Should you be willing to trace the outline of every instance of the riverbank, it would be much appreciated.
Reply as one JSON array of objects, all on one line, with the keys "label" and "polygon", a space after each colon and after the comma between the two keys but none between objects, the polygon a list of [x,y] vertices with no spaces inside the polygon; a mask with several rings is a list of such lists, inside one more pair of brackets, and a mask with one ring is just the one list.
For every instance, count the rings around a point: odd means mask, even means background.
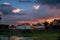
[{"label": "riverbank", "polygon": [[46,30],[48,31],[42,31],[30,32],[24,32],[26,33],[17,31],[9,32],[1,32],[0,35],[9,36],[14,36],[27,37],[37,37],[41,39],[42,40],[58,40],[56,39],[60,36],[59,32],[54,31],[50,31]]},{"label": "riverbank", "polygon": [[[41,39],[42,40],[57,40],[59,36],[59,33],[26,33],[21,35],[25,36],[23,37],[37,37]],[[19,36],[21,34],[18,35],[9,35],[12,36]],[[5,35],[3,32],[3,34],[6,36],[8,36],[6,32]]]}]

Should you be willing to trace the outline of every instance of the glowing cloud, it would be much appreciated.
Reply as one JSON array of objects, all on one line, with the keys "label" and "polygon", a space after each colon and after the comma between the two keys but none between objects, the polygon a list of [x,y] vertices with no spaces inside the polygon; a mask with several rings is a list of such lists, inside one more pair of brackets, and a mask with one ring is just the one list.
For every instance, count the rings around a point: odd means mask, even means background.
[{"label": "glowing cloud", "polygon": [[11,11],[14,13],[19,13],[21,10],[18,8],[16,8]]},{"label": "glowing cloud", "polygon": [[35,10],[39,10],[40,5],[34,5],[33,8]]},{"label": "glowing cloud", "polygon": [[6,2],[2,3],[5,5],[10,5],[10,3]]}]

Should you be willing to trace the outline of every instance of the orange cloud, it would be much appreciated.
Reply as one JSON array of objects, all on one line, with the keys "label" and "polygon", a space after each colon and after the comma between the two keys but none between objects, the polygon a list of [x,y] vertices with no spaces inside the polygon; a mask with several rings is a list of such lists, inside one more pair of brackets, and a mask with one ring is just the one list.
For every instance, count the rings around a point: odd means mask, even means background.
[{"label": "orange cloud", "polygon": [[33,24],[42,23],[46,21],[49,23],[53,21],[55,19],[60,19],[60,18],[49,18],[45,19],[38,19],[35,21],[36,20],[30,21],[19,21],[17,22],[18,24],[23,23],[28,23]]}]

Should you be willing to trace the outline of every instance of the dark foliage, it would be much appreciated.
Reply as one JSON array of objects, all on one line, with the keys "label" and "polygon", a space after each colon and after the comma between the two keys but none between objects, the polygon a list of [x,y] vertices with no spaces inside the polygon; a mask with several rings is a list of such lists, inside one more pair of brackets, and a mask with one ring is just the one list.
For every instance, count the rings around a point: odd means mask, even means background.
[{"label": "dark foliage", "polygon": [[1,23],[0,28],[1,29],[8,29],[9,25],[2,25]]},{"label": "dark foliage", "polygon": [[52,28],[59,29],[60,29],[60,19],[56,20],[58,19],[54,19],[53,22],[52,21],[50,25]]},{"label": "dark foliage", "polygon": [[58,40],[60,40],[60,36],[59,35]]},{"label": "dark foliage", "polygon": [[8,32],[9,30],[9,25],[6,25],[0,24],[0,32]]},{"label": "dark foliage", "polygon": [[43,23],[46,29],[48,29],[48,27],[49,23],[45,21],[44,23]]}]

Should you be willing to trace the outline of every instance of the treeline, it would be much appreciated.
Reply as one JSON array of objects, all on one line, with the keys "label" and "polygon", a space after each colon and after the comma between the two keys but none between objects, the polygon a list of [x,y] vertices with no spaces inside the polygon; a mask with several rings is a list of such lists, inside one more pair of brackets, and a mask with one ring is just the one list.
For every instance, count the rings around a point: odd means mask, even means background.
[{"label": "treeline", "polygon": [[44,22],[45,28],[48,29],[49,28],[50,29],[51,28],[56,29],[60,29],[60,19],[55,19],[49,24],[48,22]]}]

